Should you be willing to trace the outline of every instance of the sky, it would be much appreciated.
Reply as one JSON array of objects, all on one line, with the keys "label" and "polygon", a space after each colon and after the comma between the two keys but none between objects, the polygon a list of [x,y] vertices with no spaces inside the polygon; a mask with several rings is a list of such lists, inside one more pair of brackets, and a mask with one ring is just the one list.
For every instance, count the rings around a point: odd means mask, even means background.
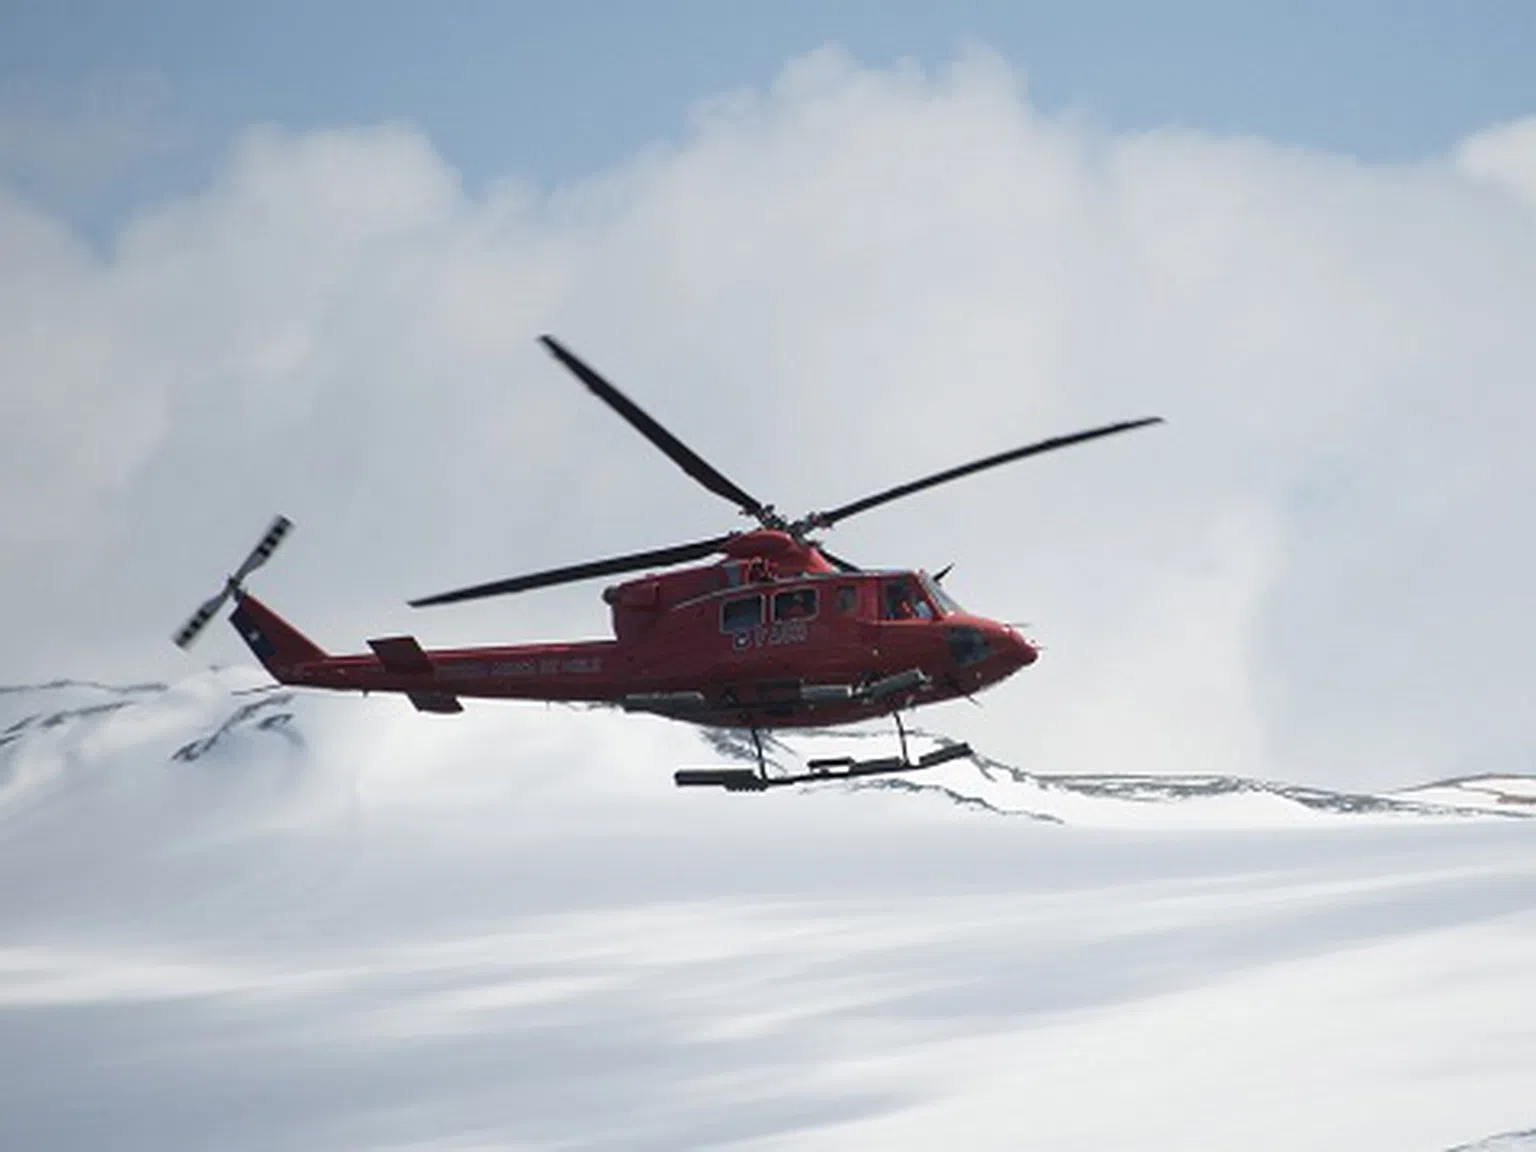
[{"label": "sky", "polygon": [[104,236],[127,207],[207,180],[237,132],[257,121],[297,128],[400,120],[418,126],[472,189],[514,175],[546,183],[576,180],[684,133],[688,114],[701,100],[770,83],[788,59],[833,43],[875,68],[906,60],[934,68],[968,45],[983,44],[1010,60],[1026,79],[1032,103],[1044,111],[1071,110],[1120,132],[1182,125],[1224,134],[1247,134],[1374,161],[1411,161],[1442,153],[1473,129],[1529,113],[1533,87],[1528,68],[1536,17],[1521,0],[1484,0],[1452,7],[1424,0],[1237,4],[1184,0],[1154,6],[1101,0],[1071,5],[972,0],[936,5],[907,0],[842,0],[720,5],[699,0],[541,5],[459,3],[449,19],[420,2],[345,0],[318,8],[294,1],[209,6],[189,0],[156,0],[128,8],[102,0],[71,0],[65,4],[0,4],[1,161],[13,180],[65,207]]},{"label": "sky", "polygon": [[[1536,555],[1520,525],[1533,473],[1527,454],[1536,128],[1524,6],[1483,4],[1450,15],[1438,6],[1082,8],[880,6],[466,6],[450,24],[423,7],[207,9],[199,5],[7,7],[0,42],[0,280],[2,673],[13,681],[65,674],[170,679],[190,665],[161,642],[280,509],[300,527],[259,588],[333,650],[396,630],[433,644],[603,633],[596,586],[416,614],[401,602],[439,588],[720,531],[734,519],[564,378],[533,340],[553,330],[734,477],[784,507],[805,510],[1052,433],[1152,414],[1169,423],[892,506],[841,529],[834,546],[869,564],[956,566],[953,588],[976,611],[1029,624],[1047,656],[982,707],[949,707],[945,725],[1064,769],[1233,770],[1364,787],[1532,766],[1529,593]],[[248,659],[221,634],[196,661]]]}]

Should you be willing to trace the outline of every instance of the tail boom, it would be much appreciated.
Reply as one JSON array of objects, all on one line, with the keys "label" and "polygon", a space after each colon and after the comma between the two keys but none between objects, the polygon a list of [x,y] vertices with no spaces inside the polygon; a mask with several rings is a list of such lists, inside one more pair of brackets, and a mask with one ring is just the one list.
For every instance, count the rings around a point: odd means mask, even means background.
[{"label": "tail boom", "polygon": [[620,689],[615,686],[619,645],[605,641],[425,651],[412,636],[397,636],[369,640],[370,654],[330,655],[257,598],[242,591],[230,622],[271,675],[284,684],[345,691],[401,693],[421,711],[448,713],[460,711],[459,697],[588,702],[615,700]]}]

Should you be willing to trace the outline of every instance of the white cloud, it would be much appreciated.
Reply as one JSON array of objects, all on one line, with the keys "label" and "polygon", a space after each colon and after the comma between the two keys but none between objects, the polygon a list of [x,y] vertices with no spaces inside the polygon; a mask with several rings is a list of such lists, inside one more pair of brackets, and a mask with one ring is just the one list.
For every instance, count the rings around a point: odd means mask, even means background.
[{"label": "white cloud", "polygon": [[131,477],[166,433],[163,386],[141,377],[142,369],[127,354],[128,322],[108,288],[105,268],[86,246],[56,222],[0,190],[0,352],[4,376],[0,397],[0,537],[8,548],[65,543],[96,527],[96,513]]},{"label": "white cloud", "polygon": [[15,194],[0,201],[0,411],[0,586],[7,672],[177,665],[158,645],[276,508],[297,518],[302,531],[260,585],[332,647],[401,628],[441,641],[601,631],[595,585],[435,616],[404,612],[400,600],[444,585],[717,531],[733,518],[560,375],[531,339],[556,330],[746,488],[792,509],[835,502],[960,459],[1106,419],[1161,413],[1170,425],[928,494],[839,529],[838,550],[874,564],[958,564],[952,585],[978,611],[1033,622],[1048,658],[973,708],[948,707],[929,722],[1066,767],[1220,768],[1364,784],[1526,764],[1536,550],[1521,527],[1534,475],[1523,433],[1536,411],[1527,376],[1535,352],[1536,238],[1529,200],[1488,194],[1490,173],[1511,182],[1532,162],[1528,131],[1479,136],[1448,160],[1395,168],[1178,130],[1123,137],[1034,110],[1003,63],[974,54],[940,75],[865,70],[829,51],[792,63],[774,87],[706,105],[687,140],[558,190],[507,185],[471,198],[425,140],[405,126],[246,135],[209,187],[141,215],[101,257]]},{"label": "white cloud", "polygon": [[1494,126],[1475,134],[1463,142],[1458,150],[1457,159],[1463,170],[1500,185],[1523,199],[1530,206],[1536,209],[1536,115]]}]

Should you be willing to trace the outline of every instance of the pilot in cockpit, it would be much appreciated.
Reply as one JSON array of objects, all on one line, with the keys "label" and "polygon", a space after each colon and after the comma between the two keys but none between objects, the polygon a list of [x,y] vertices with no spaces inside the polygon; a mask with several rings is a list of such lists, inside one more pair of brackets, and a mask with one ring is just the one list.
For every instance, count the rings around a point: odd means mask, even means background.
[{"label": "pilot in cockpit", "polygon": [[888,582],[885,586],[885,616],[887,620],[930,619],[934,616],[932,608],[917,590],[910,580],[900,579]]}]

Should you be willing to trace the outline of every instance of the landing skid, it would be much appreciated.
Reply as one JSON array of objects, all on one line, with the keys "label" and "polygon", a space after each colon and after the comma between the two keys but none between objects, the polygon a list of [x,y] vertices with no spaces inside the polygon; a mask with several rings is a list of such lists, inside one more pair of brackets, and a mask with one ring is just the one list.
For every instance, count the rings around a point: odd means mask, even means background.
[{"label": "landing skid", "polygon": [[972,751],[967,743],[950,744],[921,755],[914,761],[909,757],[905,731],[898,715],[896,720],[902,755],[861,761],[851,757],[818,758],[809,761],[805,772],[782,775],[770,775],[767,770],[760,735],[754,728],[752,734],[758,762],[756,768],[720,768],[678,769],[673,776],[677,787],[721,787],[728,791],[764,791],[770,788],[798,784],[843,780],[916,771],[969,756]]}]

